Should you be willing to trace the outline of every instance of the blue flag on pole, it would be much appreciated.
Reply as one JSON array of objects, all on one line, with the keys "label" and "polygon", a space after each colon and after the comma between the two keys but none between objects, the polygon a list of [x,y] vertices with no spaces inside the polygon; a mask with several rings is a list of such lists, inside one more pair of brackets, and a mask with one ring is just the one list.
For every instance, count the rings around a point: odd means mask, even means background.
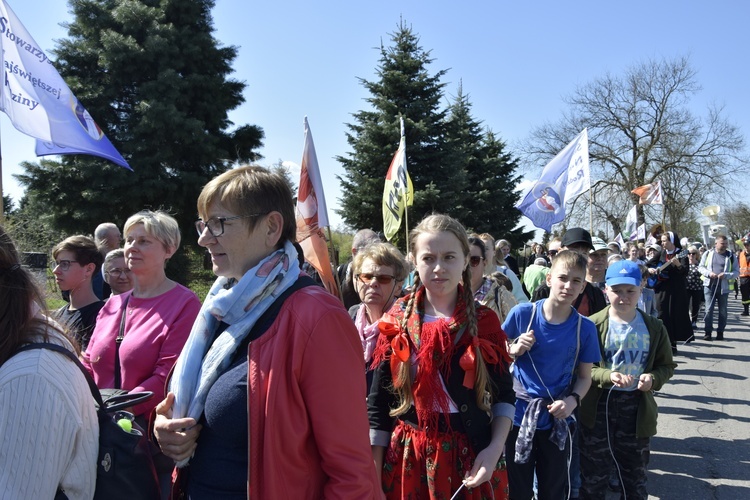
[{"label": "blue flag on pole", "polygon": [[36,154],[40,156],[52,154],[88,154],[102,157],[129,169],[129,165],[110,142],[91,116],[72,93],[45,53],[33,39],[5,1],[0,0],[0,67],[3,71],[3,85],[0,94],[0,109],[8,115],[14,127],[23,133],[37,139]]},{"label": "blue flag on pole", "polygon": [[551,233],[553,224],[563,221],[565,217],[565,202],[590,189],[590,179],[587,129],[585,129],[575,138],[545,166],[539,179],[525,194],[521,200],[516,206],[537,227]]}]

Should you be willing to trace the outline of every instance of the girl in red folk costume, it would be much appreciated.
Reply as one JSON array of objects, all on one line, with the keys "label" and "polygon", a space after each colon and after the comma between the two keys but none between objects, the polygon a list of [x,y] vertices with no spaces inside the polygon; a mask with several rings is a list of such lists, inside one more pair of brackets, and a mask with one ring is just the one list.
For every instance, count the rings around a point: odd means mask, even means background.
[{"label": "girl in red folk costume", "polygon": [[373,357],[374,377],[368,400],[371,441],[376,468],[381,475],[383,489],[388,499],[449,499],[461,488],[456,498],[471,499],[504,499],[508,498],[507,477],[503,455],[504,442],[511,425],[515,399],[508,367],[510,360],[506,346],[506,338],[495,312],[474,302],[470,286],[469,245],[465,229],[456,220],[444,215],[432,215],[425,218],[410,234],[410,250],[416,262],[417,273],[413,293],[399,300],[380,321],[381,332]]}]

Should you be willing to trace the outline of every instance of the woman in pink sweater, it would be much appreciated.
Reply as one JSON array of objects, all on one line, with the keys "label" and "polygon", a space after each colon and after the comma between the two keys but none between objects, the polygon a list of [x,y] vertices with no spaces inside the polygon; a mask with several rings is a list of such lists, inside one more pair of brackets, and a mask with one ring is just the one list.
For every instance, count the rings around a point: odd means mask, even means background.
[{"label": "woman in pink sweater", "polygon": [[[133,291],[111,297],[99,313],[96,326],[82,360],[100,388],[121,388],[131,392],[150,391],[155,394],[151,400],[135,406],[131,412],[146,420],[157,403],[164,398],[166,379],[184,346],[201,305],[195,293],[168,278],[165,273],[166,262],[178,249],[181,238],[177,221],[164,212],[144,210],[130,217],[124,225],[126,262],[135,280]],[[171,461],[162,456],[155,459],[164,488],[168,488]],[[117,338],[121,331],[122,340],[118,347]]]}]

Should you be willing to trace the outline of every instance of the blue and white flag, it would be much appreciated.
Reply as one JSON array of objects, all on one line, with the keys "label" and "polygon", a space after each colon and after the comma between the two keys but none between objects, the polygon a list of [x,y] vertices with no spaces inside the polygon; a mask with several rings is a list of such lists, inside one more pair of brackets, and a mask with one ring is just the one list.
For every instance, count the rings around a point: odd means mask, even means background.
[{"label": "blue and white flag", "polygon": [[72,93],[45,53],[33,39],[5,1],[0,0],[0,66],[3,70],[3,85],[0,94],[0,109],[8,115],[15,128],[25,134],[37,139],[36,154],[40,156],[50,154],[88,154],[102,157],[126,168],[131,169],[128,164],[107,138],[91,116]]},{"label": "blue and white flag", "polygon": [[545,166],[539,179],[526,193],[516,207],[538,227],[551,233],[553,224],[563,221],[565,217],[565,202],[574,198],[590,188],[590,179],[587,129],[585,129],[575,138]]},{"label": "blue and white flag", "polygon": [[631,241],[637,239],[637,206],[633,206],[626,216],[624,235]]}]

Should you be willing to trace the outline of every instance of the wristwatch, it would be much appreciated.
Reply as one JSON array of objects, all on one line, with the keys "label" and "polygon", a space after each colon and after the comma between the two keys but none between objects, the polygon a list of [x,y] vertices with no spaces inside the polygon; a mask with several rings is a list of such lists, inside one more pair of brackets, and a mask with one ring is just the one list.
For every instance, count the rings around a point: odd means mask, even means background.
[{"label": "wristwatch", "polygon": [[575,399],[577,407],[580,406],[580,396],[578,393],[574,392],[573,392],[569,395],[571,396]]}]

